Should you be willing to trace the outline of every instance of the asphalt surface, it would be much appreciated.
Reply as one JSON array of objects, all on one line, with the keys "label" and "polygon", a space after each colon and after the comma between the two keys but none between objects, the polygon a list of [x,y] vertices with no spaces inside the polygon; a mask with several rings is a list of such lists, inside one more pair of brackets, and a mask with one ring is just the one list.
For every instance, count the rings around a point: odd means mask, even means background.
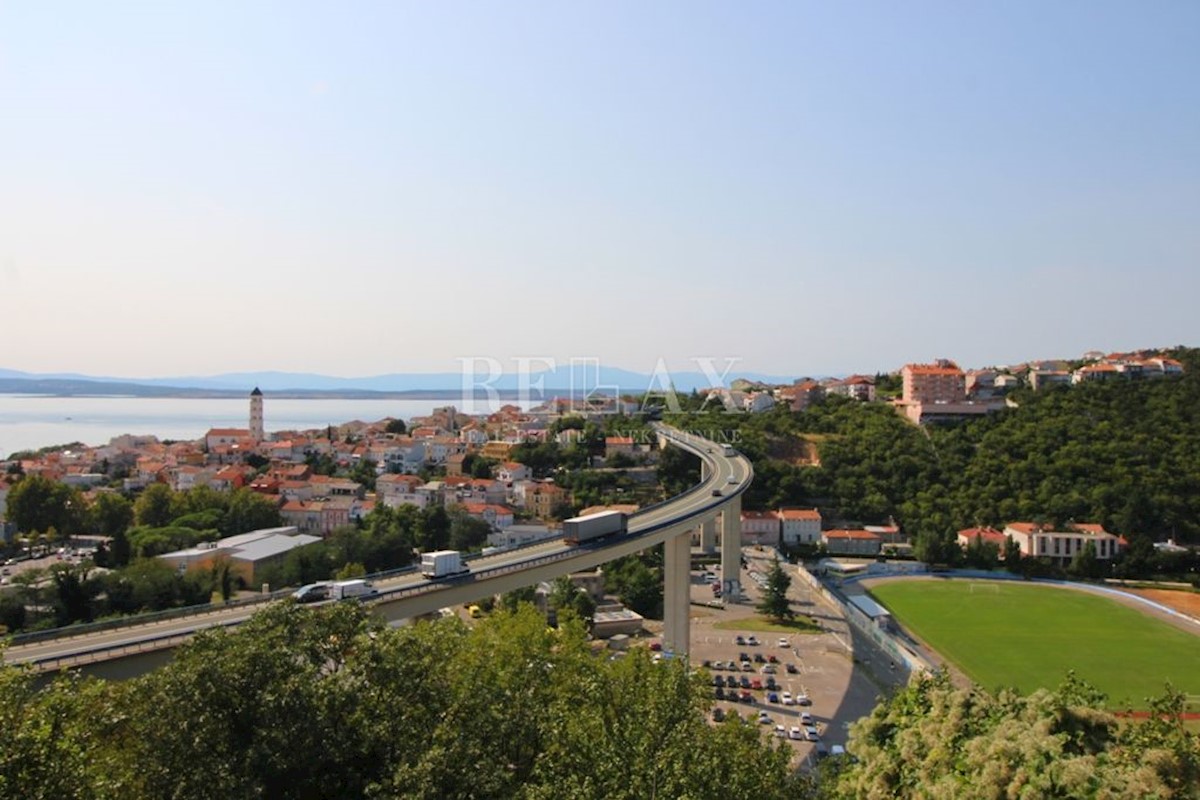
[{"label": "asphalt surface", "polygon": [[[71,660],[99,650],[119,653],[129,649],[143,649],[176,644],[179,638],[209,627],[236,625],[253,615],[262,606],[216,607],[200,615],[158,621],[10,647],[3,654],[8,663],[50,662],[56,665],[69,665]],[[639,534],[646,535],[648,547],[655,531],[684,520],[701,517],[747,487],[752,479],[752,468],[748,460],[740,456],[726,457],[720,445],[664,427],[676,442],[709,463],[709,477],[693,490],[633,516],[630,521],[630,536],[595,545],[592,550],[601,561],[606,548],[627,544]],[[489,555],[470,561],[472,572],[502,567],[514,567],[532,559],[548,556],[566,556],[577,549],[556,538],[517,550]],[[440,586],[417,573],[410,573],[373,582],[380,593],[405,590],[438,591]],[[486,578],[477,582],[480,598],[490,593]],[[721,491],[721,497],[714,496],[713,491]]]}]

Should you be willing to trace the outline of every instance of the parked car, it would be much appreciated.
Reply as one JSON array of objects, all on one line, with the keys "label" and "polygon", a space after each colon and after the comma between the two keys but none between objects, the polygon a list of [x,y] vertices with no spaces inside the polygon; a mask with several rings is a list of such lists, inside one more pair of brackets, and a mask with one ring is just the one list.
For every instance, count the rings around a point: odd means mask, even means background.
[{"label": "parked car", "polygon": [[787,734],[786,728],[783,725],[777,724],[774,729],[774,733],[776,737],[786,738]]},{"label": "parked car", "polygon": [[784,666],[788,674],[798,674],[798,670],[795,664],[789,662]]},{"label": "parked car", "polygon": [[748,652],[742,651],[739,653],[738,660],[743,662],[752,660]]},{"label": "parked car", "polygon": [[754,703],[754,697],[749,691],[743,690],[740,695],[741,702],[748,703]]},{"label": "parked car", "polygon": [[810,698],[805,694],[801,693],[801,694],[796,695],[796,704],[802,706],[809,706],[812,702]]},{"label": "parked car", "polygon": [[759,643],[755,636],[751,635],[746,638],[746,643],[751,646],[757,646]]},{"label": "parked car", "polygon": [[712,719],[717,722],[722,722],[725,718],[725,713],[723,709],[719,706],[713,708],[712,715]]},{"label": "parked car", "polygon": [[783,648],[790,648],[790,641],[786,638],[779,638],[777,642],[778,647]]},{"label": "parked car", "polygon": [[809,741],[818,741],[820,737],[817,728],[813,726],[806,726],[804,729],[806,736]]},{"label": "parked car", "polygon": [[754,666],[748,661],[744,661],[741,665],[741,670],[745,672],[754,671]]},{"label": "parked car", "polygon": [[747,676],[743,675],[740,679],[739,683],[742,689],[747,689],[751,688],[751,682]]},{"label": "parked car", "polygon": [[751,680],[751,688],[755,690],[761,690],[763,687],[760,679],[756,678]]},{"label": "parked car", "polygon": [[726,693],[724,687],[716,687],[714,695],[717,700],[722,700],[726,699]]},{"label": "parked car", "polygon": [[745,645],[747,640],[741,635],[735,635],[735,644],[740,645]]},{"label": "parked car", "polygon": [[761,664],[763,663],[767,663],[762,653],[754,653],[754,661]]},{"label": "parked car", "polygon": [[763,666],[761,672],[764,674],[774,674],[777,670],[777,666],[770,664],[766,664],[768,665]]},{"label": "parked car", "polygon": [[774,691],[778,689],[778,684],[773,676],[769,676],[766,680],[765,685],[768,690]]},{"label": "parked car", "polygon": [[796,726],[792,726],[789,730],[789,738],[796,740],[802,740],[804,736],[800,728]]},{"label": "parked car", "polygon": [[800,713],[800,720],[803,725],[810,726],[814,725],[814,719],[811,713],[806,711]]},{"label": "parked car", "polygon": [[784,691],[781,696],[782,704],[785,705],[794,705],[794,698],[790,692]]},{"label": "parked car", "polygon": [[773,703],[777,704],[780,702],[779,695],[775,692],[769,692],[767,695],[767,699],[769,703]]},{"label": "parked car", "polygon": [[760,711],[758,717],[758,722],[761,724],[772,724],[773,721],[769,714],[765,711]]},{"label": "parked car", "polygon": [[773,664],[778,664],[778,659],[774,654],[770,654],[767,658],[768,663]]}]

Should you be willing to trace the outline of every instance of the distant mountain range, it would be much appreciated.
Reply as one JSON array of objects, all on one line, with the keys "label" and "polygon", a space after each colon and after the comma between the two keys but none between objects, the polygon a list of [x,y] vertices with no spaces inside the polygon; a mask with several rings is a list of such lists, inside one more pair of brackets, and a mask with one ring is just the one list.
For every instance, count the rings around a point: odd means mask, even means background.
[{"label": "distant mountain range", "polygon": [[[0,393],[69,396],[117,395],[155,397],[224,397],[245,395],[255,386],[276,396],[299,397],[382,398],[393,396],[417,398],[454,398],[464,395],[464,379],[461,373],[431,373],[391,374],[353,378],[342,378],[317,374],[269,371],[161,378],[134,378],[86,375],[75,373],[31,373],[0,368]],[[661,388],[658,377],[616,368],[589,369],[563,367],[530,374],[528,381],[532,399],[587,392],[640,394]],[[682,392],[710,388],[711,382],[701,371],[673,372],[668,377],[676,390]],[[501,375],[486,385],[507,398],[515,398],[523,387],[516,372]],[[731,373],[730,377],[767,383],[790,383],[792,378],[754,373]],[[475,396],[486,397],[487,389],[481,387],[488,375],[480,371],[474,389]]]}]

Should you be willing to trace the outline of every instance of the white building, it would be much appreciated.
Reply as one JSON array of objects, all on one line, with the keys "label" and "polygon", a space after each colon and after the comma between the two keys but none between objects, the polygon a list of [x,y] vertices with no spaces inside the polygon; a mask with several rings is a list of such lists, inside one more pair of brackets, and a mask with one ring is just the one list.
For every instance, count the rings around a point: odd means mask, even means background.
[{"label": "white building", "polygon": [[786,545],[803,544],[815,545],[821,542],[821,529],[822,519],[818,509],[781,509],[778,513],[781,523],[781,533],[782,543]]}]

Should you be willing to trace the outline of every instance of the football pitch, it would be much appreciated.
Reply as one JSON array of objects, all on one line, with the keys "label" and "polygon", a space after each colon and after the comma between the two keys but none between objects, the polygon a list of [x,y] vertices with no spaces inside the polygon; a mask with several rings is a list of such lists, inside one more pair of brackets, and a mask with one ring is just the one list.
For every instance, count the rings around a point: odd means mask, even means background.
[{"label": "football pitch", "polygon": [[1185,695],[1200,696],[1200,635],[1190,634],[1115,601],[1091,593],[1043,585],[959,580],[899,580],[872,587],[871,594],[892,613],[897,621],[982,686],[989,689],[1012,685],[1023,692],[1059,686],[1069,669],[1107,694],[1110,708],[1146,708],[1145,698],[1162,695],[1166,680]]}]

